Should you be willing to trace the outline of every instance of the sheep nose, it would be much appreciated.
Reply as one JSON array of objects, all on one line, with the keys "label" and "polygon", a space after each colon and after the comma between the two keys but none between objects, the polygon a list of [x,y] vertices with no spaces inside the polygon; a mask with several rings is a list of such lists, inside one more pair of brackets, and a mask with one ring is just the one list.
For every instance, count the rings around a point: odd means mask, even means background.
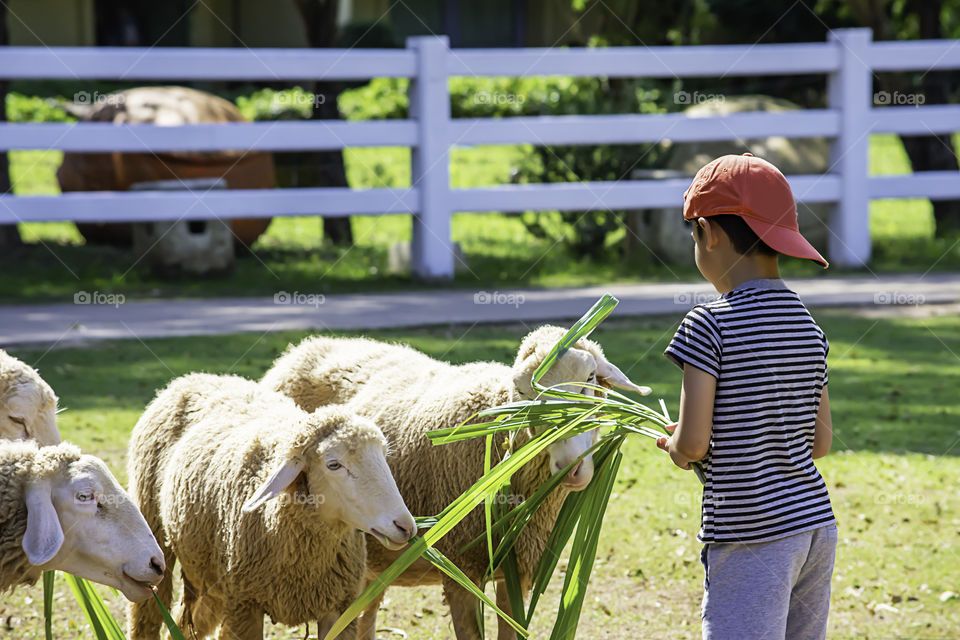
[{"label": "sheep nose", "polygon": [[162,576],[164,572],[165,568],[165,562],[163,556],[154,556],[150,562],[150,567],[158,576]]},{"label": "sheep nose", "polygon": [[579,473],[583,467],[583,460],[582,460],[569,472],[567,477],[572,480],[576,479]]},{"label": "sheep nose", "polygon": [[393,524],[397,529],[403,533],[405,539],[409,540],[415,533],[414,525],[412,526],[399,520],[394,520]]}]

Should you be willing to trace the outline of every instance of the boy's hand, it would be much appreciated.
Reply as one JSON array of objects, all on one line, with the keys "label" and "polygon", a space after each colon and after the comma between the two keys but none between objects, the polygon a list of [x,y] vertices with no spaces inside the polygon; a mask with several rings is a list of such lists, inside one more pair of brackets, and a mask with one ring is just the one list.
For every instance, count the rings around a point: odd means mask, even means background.
[{"label": "boy's hand", "polygon": [[[657,446],[661,449],[669,453],[671,458],[675,465],[684,470],[692,470],[691,461],[678,453],[675,446],[675,436],[671,435],[670,437],[661,437],[657,439]],[[664,428],[672,434],[673,434],[677,428],[678,422],[668,425]]]},{"label": "boy's hand", "polygon": [[[658,447],[663,450],[669,452],[667,446],[668,436],[664,436],[657,439],[656,442]],[[664,429],[668,431],[672,435],[674,433],[679,423],[675,422],[675,423],[665,426]]]}]

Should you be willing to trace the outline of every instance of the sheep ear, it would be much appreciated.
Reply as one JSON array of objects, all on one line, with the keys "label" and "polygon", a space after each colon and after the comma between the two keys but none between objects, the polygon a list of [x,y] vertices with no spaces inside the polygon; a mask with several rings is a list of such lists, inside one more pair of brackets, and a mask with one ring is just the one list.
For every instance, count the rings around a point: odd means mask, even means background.
[{"label": "sheep ear", "polygon": [[247,512],[255,510],[268,501],[279,496],[292,484],[303,469],[304,465],[302,460],[294,458],[288,460],[271,474],[268,478],[242,506],[242,511]]},{"label": "sheep ear", "polygon": [[605,359],[601,357],[597,363],[597,375],[600,382],[608,384],[621,389],[631,390],[643,395],[649,395],[653,390],[649,387],[636,385],[617,367]]},{"label": "sheep ear", "polygon": [[57,513],[52,500],[52,490],[49,482],[40,482],[28,485],[25,492],[25,501],[27,509],[27,524],[22,543],[22,547],[32,565],[41,566],[51,561],[58,553],[64,541],[64,536]]},{"label": "sheep ear", "polygon": [[539,361],[534,354],[524,359],[521,363],[514,364],[513,371],[513,380],[516,391],[522,396],[522,399],[532,400],[537,396],[537,392],[532,388],[532,377],[534,372],[539,365]]}]

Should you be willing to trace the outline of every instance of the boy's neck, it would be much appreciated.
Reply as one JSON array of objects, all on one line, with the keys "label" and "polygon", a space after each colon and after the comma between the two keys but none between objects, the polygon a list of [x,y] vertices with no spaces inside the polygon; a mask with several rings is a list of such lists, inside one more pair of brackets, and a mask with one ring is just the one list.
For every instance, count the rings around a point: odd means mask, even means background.
[{"label": "boy's neck", "polygon": [[713,284],[719,293],[724,294],[751,280],[760,279],[781,279],[777,256],[757,255],[738,256],[739,257]]}]

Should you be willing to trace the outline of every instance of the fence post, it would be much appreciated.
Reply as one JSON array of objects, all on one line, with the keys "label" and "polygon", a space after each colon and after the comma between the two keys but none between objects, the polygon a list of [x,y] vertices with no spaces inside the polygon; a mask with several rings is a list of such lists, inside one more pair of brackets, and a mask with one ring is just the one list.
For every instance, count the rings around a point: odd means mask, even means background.
[{"label": "fence post", "polygon": [[828,77],[828,106],[840,113],[840,131],[832,146],[830,159],[832,171],[840,177],[840,197],[829,226],[831,232],[828,243],[829,260],[838,266],[861,266],[869,261],[871,252],[868,186],[870,131],[869,119],[872,99],[872,70],[868,62],[872,31],[868,28],[835,30],[829,33],[828,41],[837,45],[840,60],[839,69]]},{"label": "fence post", "polygon": [[407,48],[415,52],[417,59],[416,77],[412,78],[409,92],[410,104],[410,117],[417,122],[418,134],[417,146],[412,151],[412,184],[419,192],[420,212],[413,217],[411,252],[411,264],[414,277],[420,280],[450,280],[454,274],[454,254],[451,239],[451,219],[449,173],[449,138],[450,106],[448,90],[447,58],[449,45],[447,36],[418,36],[407,39]]}]

